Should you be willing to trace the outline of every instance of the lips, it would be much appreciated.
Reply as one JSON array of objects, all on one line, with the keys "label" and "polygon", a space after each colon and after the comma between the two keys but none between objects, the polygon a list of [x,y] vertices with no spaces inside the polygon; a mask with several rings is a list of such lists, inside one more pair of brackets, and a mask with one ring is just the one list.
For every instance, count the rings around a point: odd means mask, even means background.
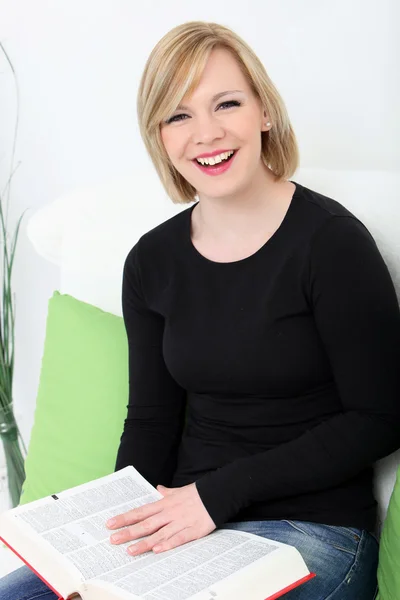
[{"label": "lips", "polygon": [[[198,157],[192,160],[197,164],[201,164],[203,166],[207,167],[211,167],[216,166],[225,162],[229,161],[236,152],[237,150],[233,149],[232,150],[228,150],[220,154],[224,154],[229,153],[229,157],[228,158],[224,158],[218,162],[215,162],[214,165],[213,165],[209,163],[204,164],[197,159],[204,158],[208,158],[208,159],[212,158],[211,156],[207,157]],[[218,156],[218,154],[214,154],[213,156]]]},{"label": "lips", "polygon": [[221,154],[232,151],[233,150],[234,151],[237,149],[228,148],[230,149],[222,149],[216,150],[212,152],[206,153],[199,155],[196,157],[194,158],[208,158]]},{"label": "lips", "polygon": [[230,168],[236,157],[239,151],[234,151],[234,153],[229,159],[217,164],[213,166],[204,166],[197,162],[196,158],[192,161],[195,166],[201,171],[206,174],[212,176],[217,176],[226,172]]}]

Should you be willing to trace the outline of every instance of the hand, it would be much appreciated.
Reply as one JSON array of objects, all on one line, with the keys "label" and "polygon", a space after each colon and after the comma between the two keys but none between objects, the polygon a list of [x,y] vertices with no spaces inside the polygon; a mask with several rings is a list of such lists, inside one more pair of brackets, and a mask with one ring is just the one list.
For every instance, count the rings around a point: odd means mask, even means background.
[{"label": "hand", "polygon": [[200,498],[195,483],[178,488],[167,488],[160,485],[156,488],[164,497],[158,501],[147,504],[114,517],[112,525],[107,521],[106,526],[111,529],[125,528],[110,537],[110,542],[118,544],[146,536],[149,536],[128,547],[128,552],[133,555],[138,555],[151,550],[157,553],[177,547],[190,541],[204,537],[213,531],[216,527]]}]

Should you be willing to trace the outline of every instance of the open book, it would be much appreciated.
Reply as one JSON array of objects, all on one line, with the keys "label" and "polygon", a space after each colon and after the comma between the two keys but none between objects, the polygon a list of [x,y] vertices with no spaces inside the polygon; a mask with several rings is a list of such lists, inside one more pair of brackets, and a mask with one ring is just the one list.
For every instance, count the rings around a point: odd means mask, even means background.
[{"label": "open book", "polygon": [[221,528],[202,538],[158,554],[151,551],[137,556],[127,554],[127,547],[138,540],[116,545],[110,543],[111,530],[104,525],[108,519],[138,506],[161,499],[162,495],[145,480],[131,465],[114,473],[90,482],[7,511],[0,514],[0,539],[32,569],[60,598],[65,600],[81,596],[83,600],[226,600],[273,600],[313,577],[299,553],[294,547],[248,533]]}]

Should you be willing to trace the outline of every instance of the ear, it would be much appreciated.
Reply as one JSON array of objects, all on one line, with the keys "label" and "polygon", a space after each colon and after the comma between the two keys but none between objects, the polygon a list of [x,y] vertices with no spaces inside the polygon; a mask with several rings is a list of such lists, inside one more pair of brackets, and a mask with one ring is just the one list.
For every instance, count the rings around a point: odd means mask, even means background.
[{"label": "ear", "polygon": [[269,122],[269,118],[266,110],[264,110],[263,113],[263,115],[261,123],[261,131],[269,131],[271,127],[270,126],[269,124],[267,127],[266,123]]}]

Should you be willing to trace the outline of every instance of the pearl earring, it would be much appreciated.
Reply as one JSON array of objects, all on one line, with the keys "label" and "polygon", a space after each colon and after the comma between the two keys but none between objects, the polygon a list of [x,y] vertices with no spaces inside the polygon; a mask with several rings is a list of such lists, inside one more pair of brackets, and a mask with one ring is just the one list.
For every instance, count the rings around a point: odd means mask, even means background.
[{"label": "pearl earring", "polygon": [[268,122],[264,124],[267,126],[270,126],[271,124],[272,123]]}]

